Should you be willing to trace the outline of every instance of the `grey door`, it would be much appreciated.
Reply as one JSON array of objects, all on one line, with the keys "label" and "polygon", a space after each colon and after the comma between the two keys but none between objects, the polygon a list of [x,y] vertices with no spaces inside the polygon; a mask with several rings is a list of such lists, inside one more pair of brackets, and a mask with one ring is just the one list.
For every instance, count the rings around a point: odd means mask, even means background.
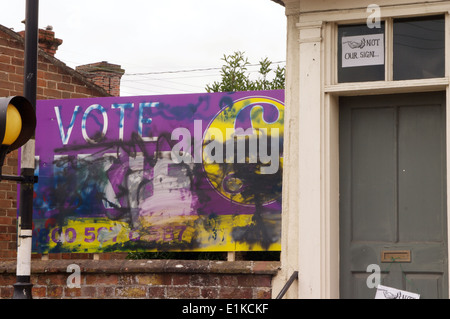
[{"label": "grey door", "polygon": [[371,272],[367,272],[367,267],[373,263],[381,268],[381,284],[387,286],[421,294],[421,298],[448,298],[446,187],[445,92],[407,94],[354,97],[344,97],[340,99],[340,298],[374,298],[376,290],[368,288],[366,281]]}]

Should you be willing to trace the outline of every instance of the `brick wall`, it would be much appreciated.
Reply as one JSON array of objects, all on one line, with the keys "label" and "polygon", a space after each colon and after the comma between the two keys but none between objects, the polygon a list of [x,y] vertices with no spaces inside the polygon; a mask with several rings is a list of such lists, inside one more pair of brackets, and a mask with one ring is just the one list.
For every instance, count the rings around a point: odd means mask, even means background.
[{"label": "brick wall", "polygon": [[[106,91],[88,80],[83,76],[46,52],[39,50],[38,61],[37,88],[37,99],[61,99],[95,97],[110,96]],[[24,49],[23,38],[18,34],[0,25],[0,97],[4,97],[16,95],[23,95]],[[3,181],[0,184],[0,260],[15,259],[16,254],[17,202],[17,183],[13,182]],[[3,170],[3,174],[17,174],[18,152],[14,151],[7,156]]]},{"label": "brick wall", "polygon": [[[17,229],[16,225],[17,213],[17,182],[2,181],[0,184],[0,260],[15,258],[16,254],[16,249]],[[4,165],[1,173],[15,175],[17,172],[17,151],[13,151],[5,160],[5,165]]]},{"label": "brick wall", "polygon": [[[49,261],[33,261],[31,279],[33,285],[32,292],[34,299],[45,299],[77,298],[88,299],[94,298],[103,299],[155,298],[168,299],[271,299],[271,285],[272,277],[278,272],[279,262],[249,261],[237,261],[233,262],[217,261],[138,260],[51,260]],[[13,285],[16,281],[15,274],[15,263],[11,261],[0,264],[0,299],[10,299],[13,294]],[[76,280],[70,281],[75,271],[68,269],[68,265],[78,265],[80,269],[80,287],[69,287],[67,281],[75,285]]]}]

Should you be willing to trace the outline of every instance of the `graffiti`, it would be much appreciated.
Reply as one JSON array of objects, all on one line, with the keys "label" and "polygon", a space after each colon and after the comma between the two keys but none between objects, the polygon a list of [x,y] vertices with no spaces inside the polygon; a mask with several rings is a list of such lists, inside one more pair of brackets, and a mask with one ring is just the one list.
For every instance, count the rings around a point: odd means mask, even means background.
[{"label": "graffiti", "polygon": [[284,91],[248,92],[58,100],[38,101],[37,109],[38,125],[36,131],[36,173],[39,177],[39,183],[35,185],[33,224],[33,250],[40,253],[59,252],[157,251],[206,251],[279,250],[281,231],[281,199],[283,152]]}]

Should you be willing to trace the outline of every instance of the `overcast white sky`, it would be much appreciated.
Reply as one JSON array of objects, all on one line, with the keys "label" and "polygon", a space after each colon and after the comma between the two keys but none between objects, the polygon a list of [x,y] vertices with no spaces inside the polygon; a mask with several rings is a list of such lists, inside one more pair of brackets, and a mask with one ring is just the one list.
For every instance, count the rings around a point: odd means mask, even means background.
[{"label": "overcast white sky", "polygon": [[[266,57],[273,62],[286,61],[286,19],[283,7],[269,0],[95,0],[39,0],[39,27],[53,26],[56,37],[64,41],[54,56],[73,68],[78,65],[103,61],[121,65],[126,72],[122,78],[121,95],[145,95],[198,93],[205,92],[205,86],[220,78],[220,70],[181,72],[176,71],[211,68],[219,68],[223,65],[222,57],[237,51],[244,51],[250,63],[255,64]],[[0,24],[18,31],[24,30],[24,25],[20,22],[25,19],[25,0],[0,0]],[[168,71],[178,73],[131,75],[137,73],[153,73]],[[255,75],[258,67],[248,67]]]}]

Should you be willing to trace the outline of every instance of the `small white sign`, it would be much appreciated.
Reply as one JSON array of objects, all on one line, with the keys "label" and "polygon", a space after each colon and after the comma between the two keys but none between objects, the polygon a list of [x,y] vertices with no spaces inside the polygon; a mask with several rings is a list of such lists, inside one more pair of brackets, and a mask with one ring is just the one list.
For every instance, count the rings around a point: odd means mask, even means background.
[{"label": "small white sign", "polygon": [[375,299],[420,299],[420,295],[418,294],[405,291],[386,286],[378,285],[377,290],[375,297]]},{"label": "small white sign", "polygon": [[342,38],[342,68],[364,66],[379,65],[383,65],[385,61],[384,54],[384,34],[380,33],[380,34],[365,35],[345,37]]}]

